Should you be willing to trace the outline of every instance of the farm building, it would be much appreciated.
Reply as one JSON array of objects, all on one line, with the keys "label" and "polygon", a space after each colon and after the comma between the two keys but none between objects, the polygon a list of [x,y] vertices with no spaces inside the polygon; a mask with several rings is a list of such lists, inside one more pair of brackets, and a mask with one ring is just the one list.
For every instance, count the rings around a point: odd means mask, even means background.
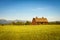
[{"label": "farm building", "polygon": [[37,17],[32,19],[32,24],[34,25],[36,25],[39,24],[37,25],[42,24],[47,24],[48,22],[47,18],[41,17],[43,18],[39,18]]}]

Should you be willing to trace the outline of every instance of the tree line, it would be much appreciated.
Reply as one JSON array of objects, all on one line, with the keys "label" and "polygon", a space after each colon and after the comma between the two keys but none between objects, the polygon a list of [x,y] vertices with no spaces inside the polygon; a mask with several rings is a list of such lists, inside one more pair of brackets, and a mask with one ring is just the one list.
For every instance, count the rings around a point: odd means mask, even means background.
[{"label": "tree line", "polygon": [[[14,22],[8,23],[1,24],[0,22],[0,25],[32,25],[32,22],[31,21],[21,22],[17,21],[17,22],[12,21]],[[52,22],[48,22],[47,26],[48,25],[60,25],[60,21],[56,21]]]},{"label": "tree line", "polygon": [[14,21],[10,23],[6,23],[2,24],[0,22],[0,25],[30,25],[33,24],[29,21],[23,22],[18,22],[20,21],[14,22]]}]

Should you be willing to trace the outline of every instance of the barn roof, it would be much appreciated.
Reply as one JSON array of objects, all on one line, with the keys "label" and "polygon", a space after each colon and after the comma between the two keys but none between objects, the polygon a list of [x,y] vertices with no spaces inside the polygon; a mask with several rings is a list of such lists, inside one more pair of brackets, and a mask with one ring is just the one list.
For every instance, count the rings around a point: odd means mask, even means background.
[{"label": "barn roof", "polygon": [[43,18],[40,18],[36,17],[35,20],[37,22],[48,22],[47,18],[41,17]]}]

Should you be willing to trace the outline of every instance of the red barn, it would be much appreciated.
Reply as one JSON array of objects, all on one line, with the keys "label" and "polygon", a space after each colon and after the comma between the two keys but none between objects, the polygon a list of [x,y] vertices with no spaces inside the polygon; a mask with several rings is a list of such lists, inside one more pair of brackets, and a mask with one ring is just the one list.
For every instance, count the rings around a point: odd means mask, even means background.
[{"label": "red barn", "polygon": [[40,24],[47,24],[48,22],[47,18],[41,17],[43,18],[39,18],[37,17],[32,19],[32,23],[33,25]]}]

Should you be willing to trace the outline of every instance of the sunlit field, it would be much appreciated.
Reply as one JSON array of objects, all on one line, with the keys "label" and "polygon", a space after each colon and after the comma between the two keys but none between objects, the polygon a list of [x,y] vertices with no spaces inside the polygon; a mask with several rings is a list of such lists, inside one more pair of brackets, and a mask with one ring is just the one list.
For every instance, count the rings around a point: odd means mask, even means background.
[{"label": "sunlit field", "polygon": [[0,24],[0,40],[60,40],[60,25],[7,25],[1,26]]}]

